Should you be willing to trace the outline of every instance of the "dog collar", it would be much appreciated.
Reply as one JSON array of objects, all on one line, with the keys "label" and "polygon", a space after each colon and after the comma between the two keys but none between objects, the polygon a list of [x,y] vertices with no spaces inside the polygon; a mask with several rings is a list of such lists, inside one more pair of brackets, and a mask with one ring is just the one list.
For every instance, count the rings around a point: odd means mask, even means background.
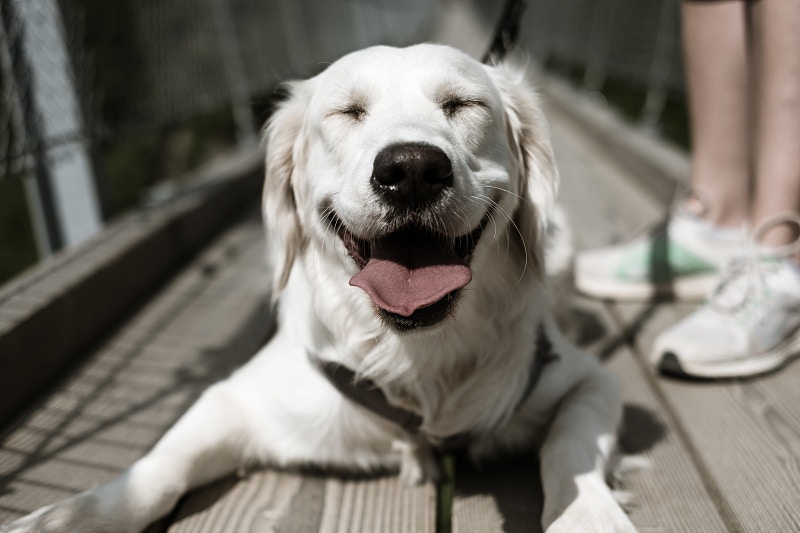
[{"label": "dog collar", "polygon": [[[308,352],[309,359],[318,370],[343,396],[387,420],[399,426],[412,435],[419,435],[423,420],[419,413],[391,404],[384,391],[373,381],[367,378],[358,378],[353,370],[344,364],[320,359],[315,353]],[[545,332],[544,328],[540,326],[534,354],[529,369],[527,383],[523,393],[517,403],[515,410],[519,409],[532,392],[539,380],[546,364],[558,360],[558,355],[553,351],[552,344]],[[449,436],[441,440],[423,437],[437,449],[446,452],[460,450],[467,446],[471,437],[469,431]]]}]

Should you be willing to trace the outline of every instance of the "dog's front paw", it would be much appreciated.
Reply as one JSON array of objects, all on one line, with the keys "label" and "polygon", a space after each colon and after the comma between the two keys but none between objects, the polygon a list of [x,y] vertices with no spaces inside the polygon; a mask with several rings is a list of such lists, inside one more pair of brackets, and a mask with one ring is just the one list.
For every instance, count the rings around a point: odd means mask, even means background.
[{"label": "dog's front paw", "polygon": [[615,500],[608,486],[603,481],[599,481],[595,484],[581,486],[578,494],[550,524],[546,529],[546,533],[572,533],[576,532],[597,533],[636,533],[637,530],[626,513]]},{"label": "dog's front paw", "polygon": [[546,529],[546,533],[573,533],[577,532],[596,533],[636,533],[636,528],[622,509],[616,505],[601,511],[597,509],[578,509],[574,512],[568,511],[563,514]]},{"label": "dog's front paw", "polygon": [[40,509],[20,519],[0,527],[0,533],[63,533],[79,531],[83,532],[100,533],[103,529],[86,523],[89,504],[86,497],[79,496]]},{"label": "dog's front paw", "polygon": [[129,519],[121,510],[109,513],[110,507],[108,501],[103,502],[99,496],[94,491],[88,491],[49,506],[44,507],[20,519],[0,527],[0,533],[134,533],[143,529]]}]

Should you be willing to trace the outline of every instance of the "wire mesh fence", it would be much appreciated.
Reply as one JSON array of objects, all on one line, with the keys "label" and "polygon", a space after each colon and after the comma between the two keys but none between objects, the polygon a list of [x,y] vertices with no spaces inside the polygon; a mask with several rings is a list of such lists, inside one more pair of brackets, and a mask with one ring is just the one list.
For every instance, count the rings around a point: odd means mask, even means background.
[{"label": "wire mesh fence", "polygon": [[[0,6],[3,10],[2,25],[0,29],[0,58],[3,75],[0,80],[0,178],[21,175],[32,165],[30,158],[39,148],[40,140],[26,133],[29,125],[25,123],[28,118],[33,116],[32,103],[29,92],[18,87],[15,78],[30,79],[30,71],[22,55],[22,24],[17,13],[8,9],[4,1]],[[32,125],[38,128],[37,123]]]},{"label": "wire mesh fence", "polygon": [[253,143],[277,82],[288,77],[307,75],[347,51],[377,43],[401,45],[424,39],[434,11],[440,4],[423,0],[114,0],[0,0],[0,281],[38,257],[80,241],[102,226],[102,221],[139,202],[146,190],[161,178],[179,175],[216,153],[240,143]]},{"label": "wire mesh fence", "polygon": [[[140,202],[145,191],[162,178],[178,175],[216,153],[240,143],[252,143],[267,112],[275,86],[283,78],[308,75],[347,51],[378,43],[401,45],[429,39],[434,20],[457,4],[471,4],[477,13],[492,12],[490,0],[137,0],[0,0],[0,281],[38,258],[96,231],[109,217]],[[640,107],[644,122],[657,123],[662,116],[668,95],[682,91],[678,14],[679,0],[528,0],[519,35],[530,55],[543,64],[567,64],[580,67],[580,83],[593,90],[608,86],[610,80],[623,80],[643,86],[647,97]]]},{"label": "wire mesh fence", "polygon": [[684,77],[680,36],[680,0],[530,0],[522,34],[523,40],[532,56],[541,64],[568,66],[577,72],[576,81],[589,90],[601,90],[611,82],[620,82],[639,88],[644,96],[640,106],[635,110],[636,118],[649,128],[657,128],[663,116],[669,97],[683,99]]},{"label": "wire mesh fence", "polygon": [[[273,87],[276,81],[290,74],[303,74],[314,64],[334,58],[357,47],[380,42],[402,44],[411,35],[422,35],[434,4],[418,0],[343,0],[295,2],[291,0],[260,1],[250,0],[76,0],[3,0],[4,48],[13,56],[16,83],[3,83],[3,124],[0,133],[10,146],[0,152],[0,176],[7,176],[13,159],[38,149],[30,138],[8,138],[11,129],[8,116],[18,99],[26,110],[30,107],[31,62],[52,61],[48,68],[64,63],[58,54],[70,54],[71,77],[79,95],[86,132],[93,138],[115,136],[178,121],[231,102],[234,97],[257,98]],[[27,45],[25,31],[51,11],[59,11],[62,21],[48,28],[59,32],[68,49],[59,49],[44,33],[27,31]],[[36,110],[43,115],[66,113],[61,101],[51,100],[51,107]],[[31,49],[45,50],[43,54],[25,53]],[[56,138],[48,137],[47,144],[60,141]]]}]

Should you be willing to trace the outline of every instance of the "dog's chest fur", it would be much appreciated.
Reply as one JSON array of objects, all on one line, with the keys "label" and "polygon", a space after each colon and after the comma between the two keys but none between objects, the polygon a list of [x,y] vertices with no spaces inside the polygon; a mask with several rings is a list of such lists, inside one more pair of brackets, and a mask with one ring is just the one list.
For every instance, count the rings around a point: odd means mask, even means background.
[{"label": "dog's chest fur", "polygon": [[[315,335],[318,344],[313,348],[320,357],[344,364],[375,383],[382,389],[390,403],[418,414],[424,419],[420,431],[437,441],[466,432],[476,437],[492,435],[501,439],[501,429],[508,424],[521,408],[520,403],[527,391],[531,363],[536,347],[537,325],[541,319],[538,306],[522,305],[501,313],[463,313],[435,332],[398,336],[381,327],[369,312],[359,318],[360,304],[352,308],[352,314],[346,313],[329,299],[317,299]],[[531,302],[536,298],[535,284],[528,284]],[[348,320],[348,327],[341,327],[341,320]],[[338,306],[347,306],[347,301],[339,301]],[[336,335],[334,331],[348,333]]]}]

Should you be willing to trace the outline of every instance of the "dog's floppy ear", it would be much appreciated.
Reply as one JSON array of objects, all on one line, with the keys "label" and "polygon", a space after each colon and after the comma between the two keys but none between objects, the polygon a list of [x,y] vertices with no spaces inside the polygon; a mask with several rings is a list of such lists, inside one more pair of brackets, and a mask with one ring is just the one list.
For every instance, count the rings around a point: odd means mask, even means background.
[{"label": "dog's floppy ear", "polygon": [[504,101],[508,133],[511,147],[518,164],[518,189],[521,199],[513,218],[525,246],[529,265],[539,277],[544,274],[545,267],[543,254],[548,223],[554,207],[558,183],[558,174],[551,145],[549,128],[537,93],[530,82],[525,68],[508,63],[489,68]]},{"label": "dog's floppy ear", "polygon": [[267,250],[273,270],[273,295],[276,296],[286,285],[295,259],[304,245],[305,241],[298,216],[297,203],[294,186],[301,168],[298,164],[301,160],[303,150],[302,133],[309,92],[305,85],[309,82],[290,82],[285,85],[289,96],[280,103],[264,128],[263,136],[266,147],[266,172],[262,205],[268,244]]}]

